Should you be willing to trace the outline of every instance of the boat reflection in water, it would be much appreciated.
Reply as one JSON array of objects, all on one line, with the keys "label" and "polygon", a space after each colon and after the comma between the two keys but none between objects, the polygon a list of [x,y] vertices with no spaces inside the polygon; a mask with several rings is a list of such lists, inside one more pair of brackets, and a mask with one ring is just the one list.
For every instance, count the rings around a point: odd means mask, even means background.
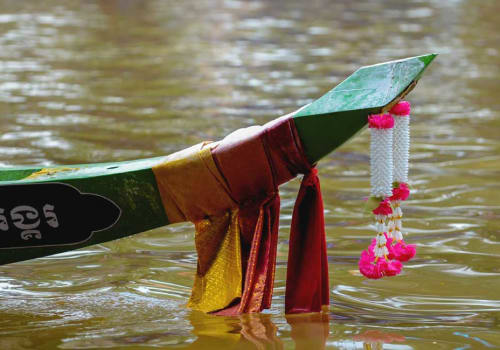
[{"label": "boat reflection in water", "polygon": [[284,333],[289,333],[295,344],[295,349],[319,349],[324,349],[329,333],[329,318],[327,313],[322,313],[291,315],[286,317],[287,322],[290,327],[290,331],[279,330],[272,320],[273,315],[260,313],[250,314],[244,314],[237,317],[224,317],[208,315],[200,312],[191,312],[190,321],[193,328],[192,333],[198,337],[187,349],[221,348],[228,349],[283,349],[287,347],[279,337]]},{"label": "boat reflection in water", "polygon": [[395,342],[403,342],[407,339],[402,335],[392,333],[388,333],[376,330],[368,330],[364,332],[353,337],[353,341],[362,341],[364,349],[369,350],[373,350],[384,349],[384,344],[388,343],[387,344]]},{"label": "boat reflection in water", "polygon": [[[319,350],[326,349],[330,326],[329,321],[329,312],[317,313],[286,315],[286,321],[289,327],[284,326],[279,328],[272,320],[273,315],[267,314],[244,314],[237,317],[226,317],[214,316],[195,311],[190,314],[190,321],[193,328],[191,332],[198,337],[187,349],[221,348],[228,349],[282,349],[289,348],[289,344],[284,343],[280,338],[292,338],[295,350]],[[384,349],[384,344],[398,343],[406,341],[405,336],[395,333],[390,333],[375,329],[367,330],[348,339],[333,343],[340,349],[358,349],[362,346],[365,350],[375,350]]]}]

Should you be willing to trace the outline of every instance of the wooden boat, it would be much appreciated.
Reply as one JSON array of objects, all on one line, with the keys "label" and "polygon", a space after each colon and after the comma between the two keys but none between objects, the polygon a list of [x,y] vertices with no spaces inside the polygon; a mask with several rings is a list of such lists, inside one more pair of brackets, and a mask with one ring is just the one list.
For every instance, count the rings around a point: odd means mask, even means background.
[{"label": "wooden boat", "polygon": [[[165,156],[121,162],[67,165],[45,169],[38,167],[19,167],[0,169],[0,265],[45,256],[117,239],[169,224],[162,203],[152,167],[162,162]],[[437,54],[430,54],[362,67],[326,94],[293,114],[294,122],[310,163],[315,163],[363,129],[367,122],[367,115],[387,111],[413,89],[419,78]]]}]

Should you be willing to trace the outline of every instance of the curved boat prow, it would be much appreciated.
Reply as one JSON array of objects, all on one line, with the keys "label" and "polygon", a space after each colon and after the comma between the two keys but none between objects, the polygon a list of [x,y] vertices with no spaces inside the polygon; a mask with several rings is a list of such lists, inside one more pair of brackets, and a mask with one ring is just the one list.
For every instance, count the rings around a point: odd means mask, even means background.
[{"label": "curved boat prow", "polygon": [[310,162],[315,163],[349,139],[367,124],[367,114],[378,113],[387,110],[405,96],[414,86],[425,70],[438,54],[428,54],[359,68],[359,69],[330,91],[294,115],[294,121]]},{"label": "curved boat prow", "polygon": [[[55,254],[117,239],[169,224],[173,222],[166,214],[153,168],[164,161],[168,157],[157,157],[122,162],[85,164],[46,168],[36,167],[20,167],[0,170],[0,265]],[[292,114],[295,125],[307,157],[310,163],[315,163],[346,141],[365,126],[369,114],[388,110],[411,90],[426,68],[436,55],[430,54],[360,68],[336,87],[309,105]]]}]

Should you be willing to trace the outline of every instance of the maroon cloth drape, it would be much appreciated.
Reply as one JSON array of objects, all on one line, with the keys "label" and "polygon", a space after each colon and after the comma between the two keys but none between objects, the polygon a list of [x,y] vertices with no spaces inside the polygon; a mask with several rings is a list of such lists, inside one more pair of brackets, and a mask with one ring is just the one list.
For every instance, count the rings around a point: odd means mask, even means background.
[{"label": "maroon cloth drape", "polygon": [[212,150],[212,156],[229,189],[231,197],[238,203],[242,248],[242,258],[245,277],[241,301],[216,313],[222,315],[231,315],[250,312],[257,312],[270,307],[273,289],[278,232],[280,199],[278,189],[279,185],[288,181],[300,173],[305,174],[294,208],[292,222],[288,263],[285,306],[286,313],[321,312],[321,305],[329,305],[328,267],[326,249],[322,198],[316,169],[310,165],[306,158],[292,118],[286,116],[260,127],[252,127],[238,130],[221,141]]},{"label": "maroon cloth drape", "polygon": [[293,212],[290,239],[287,273],[285,308],[286,313],[299,313],[317,311],[321,311],[321,305],[329,305],[328,267],[326,251],[326,243],[324,227],[323,205],[317,169],[313,168],[303,179]]}]

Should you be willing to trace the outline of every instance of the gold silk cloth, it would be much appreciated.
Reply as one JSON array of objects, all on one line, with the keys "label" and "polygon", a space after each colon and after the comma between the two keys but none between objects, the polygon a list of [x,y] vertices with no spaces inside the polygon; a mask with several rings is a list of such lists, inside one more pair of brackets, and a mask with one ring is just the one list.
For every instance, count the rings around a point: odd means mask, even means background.
[{"label": "gold silk cloth", "polygon": [[328,266],[324,226],[323,207],[317,171],[307,160],[292,118],[284,116],[262,126],[254,126],[237,130],[218,142],[199,144],[166,157],[162,162],[152,168],[169,223],[192,221],[196,227],[195,243],[198,254],[198,265],[191,297],[188,304],[191,308],[220,315],[237,315],[261,311],[271,306],[278,242],[280,200],[278,186],[290,180],[300,173],[304,175],[295,203],[290,230],[290,245],[287,269],[287,280],[285,298],[285,313],[319,312],[329,301]]},{"label": "gold silk cloth", "polygon": [[189,221],[194,222],[196,231],[195,243],[198,254],[198,265],[191,297],[188,303],[188,307],[205,312],[210,312],[223,309],[242,296],[242,287],[243,283],[241,255],[240,232],[238,220],[238,208],[235,202],[229,195],[225,184],[214,162],[210,148],[212,144],[205,142],[168,156],[159,164],[152,168],[155,175],[166,214],[170,223]]}]

